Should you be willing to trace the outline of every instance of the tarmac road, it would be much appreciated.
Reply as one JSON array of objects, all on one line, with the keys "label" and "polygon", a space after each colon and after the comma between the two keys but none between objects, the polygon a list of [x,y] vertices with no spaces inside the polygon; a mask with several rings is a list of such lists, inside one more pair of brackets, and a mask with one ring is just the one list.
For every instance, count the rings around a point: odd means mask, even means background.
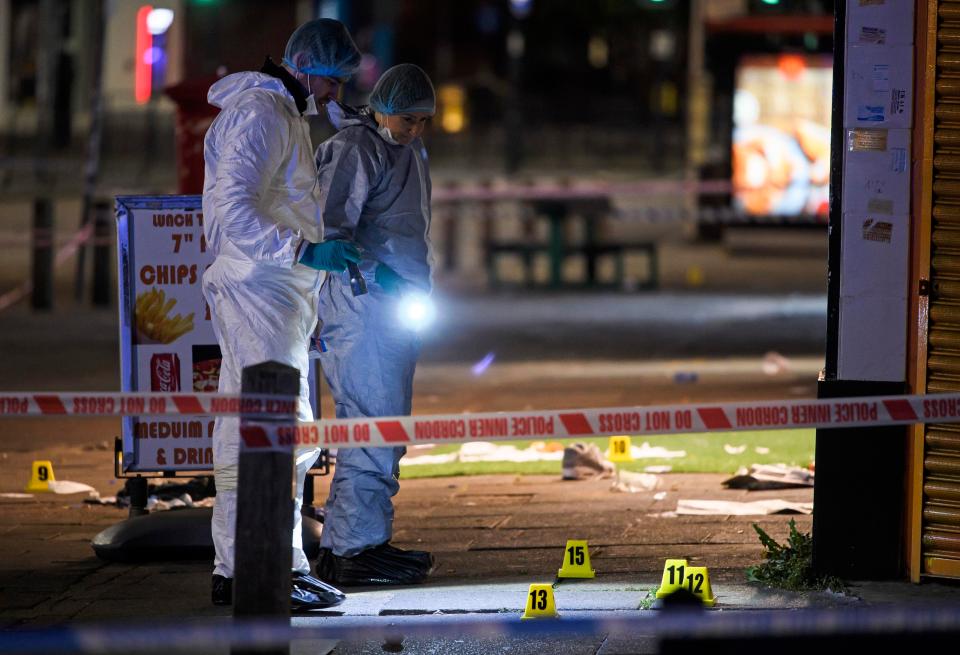
[{"label": "tarmac road", "polygon": [[[825,335],[825,299],[818,295],[660,294],[446,296],[437,299],[444,315],[426,336],[415,382],[414,412],[423,413],[562,408],[689,402],[697,400],[737,400],[814,397]],[[119,390],[118,322],[112,310],[57,311],[51,314],[32,314],[20,308],[0,313],[0,390]],[[3,450],[22,450],[61,443],[89,445],[111,442],[120,430],[116,419],[50,419],[44,421],[9,419],[0,424]],[[481,373],[473,371],[474,364],[491,354],[493,363]],[[333,415],[328,393],[322,391],[324,416]],[[776,355],[764,368],[764,357]]]}]

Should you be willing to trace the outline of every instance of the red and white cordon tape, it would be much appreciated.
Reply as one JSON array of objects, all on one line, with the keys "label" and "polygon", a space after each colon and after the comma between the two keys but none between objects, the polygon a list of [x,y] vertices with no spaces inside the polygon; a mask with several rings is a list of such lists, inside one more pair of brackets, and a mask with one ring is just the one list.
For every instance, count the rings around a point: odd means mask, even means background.
[{"label": "red and white cordon tape", "polygon": [[[960,393],[923,395],[599,408],[562,410],[326,419],[311,423],[290,423],[282,420],[296,413],[297,398],[262,394],[176,393],[113,393],[109,392],[63,393],[32,392],[28,393],[0,393],[0,418],[58,416],[146,416],[177,415],[244,416],[242,434],[247,448],[285,448],[298,445],[349,448],[503,440],[586,437],[591,436],[643,435],[809,428],[861,427],[934,422],[960,422]],[[272,416],[270,424],[255,419]]]},{"label": "red and white cordon tape", "polygon": [[329,448],[351,448],[461,443],[473,441],[590,437],[624,435],[644,435],[810,428],[864,427],[931,422],[960,421],[960,394],[927,395],[682,405],[601,408],[523,412],[507,412],[319,420],[314,423],[274,424],[246,421],[240,429],[247,448],[283,449],[293,446],[315,446]]},{"label": "red and white cordon tape", "polygon": [[42,416],[76,416],[197,415],[230,416],[241,414],[259,416],[288,416],[296,413],[297,398],[258,394],[180,393],[95,392],[81,393],[60,393],[30,392],[26,393],[0,393],[0,418]]}]

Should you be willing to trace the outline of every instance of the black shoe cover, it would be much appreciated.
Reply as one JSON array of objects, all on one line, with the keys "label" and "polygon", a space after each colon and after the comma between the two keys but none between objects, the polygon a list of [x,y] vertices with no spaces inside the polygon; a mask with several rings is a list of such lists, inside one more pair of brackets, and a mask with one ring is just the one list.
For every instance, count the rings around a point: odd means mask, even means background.
[{"label": "black shoe cover", "polygon": [[228,578],[215,574],[212,577],[212,585],[211,600],[214,605],[225,606],[232,604],[232,578]]},{"label": "black shoe cover", "polygon": [[[320,609],[330,607],[341,603],[346,597],[341,591],[311,576],[293,572],[291,582],[291,610],[296,611]],[[214,605],[228,606],[232,604],[232,591],[233,580],[219,575],[213,575],[212,582],[212,601]]]},{"label": "black shoe cover", "polygon": [[[347,597],[341,591],[310,575],[294,573],[292,577],[292,609],[315,609],[333,606],[342,602]],[[316,598],[310,602],[306,602],[310,597],[306,593]]]},{"label": "black shoe cover", "polygon": [[424,551],[405,551],[385,543],[369,549],[353,557],[341,557],[334,554],[328,549],[321,549],[317,565],[317,575],[323,579],[339,586],[409,585],[423,582],[432,570],[434,562],[432,555]]}]

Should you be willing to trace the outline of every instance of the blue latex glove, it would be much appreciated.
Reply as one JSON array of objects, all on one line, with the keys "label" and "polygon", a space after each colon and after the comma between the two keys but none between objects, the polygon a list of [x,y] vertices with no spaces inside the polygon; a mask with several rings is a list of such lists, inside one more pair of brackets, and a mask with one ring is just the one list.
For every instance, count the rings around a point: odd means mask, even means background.
[{"label": "blue latex glove", "polygon": [[361,259],[360,251],[353,244],[343,240],[332,240],[319,243],[308,243],[300,259],[300,263],[318,270],[340,272],[345,270],[348,262],[358,263]]},{"label": "blue latex glove", "polygon": [[378,264],[375,273],[375,282],[379,285],[389,294],[394,295],[399,295],[403,284],[403,279],[394,271],[389,267],[383,264]]}]

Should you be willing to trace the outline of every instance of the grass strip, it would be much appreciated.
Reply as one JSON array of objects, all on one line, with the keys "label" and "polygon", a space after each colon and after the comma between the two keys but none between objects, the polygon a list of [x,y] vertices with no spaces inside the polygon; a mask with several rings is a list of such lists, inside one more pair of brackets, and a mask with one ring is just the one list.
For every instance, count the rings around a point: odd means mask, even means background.
[{"label": "grass strip", "polygon": [[[671,450],[684,450],[688,454],[681,458],[647,458],[617,464],[621,470],[642,471],[648,466],[667,465],[672,467],[671,472],[723,473],[732,474],[743,465],[780,463],[805,467],[814,459],[815,430],[811,429],[731,432],[651,436],[632,436],[632,445],[639,446],[646,441],[652,448],[658,446]],[[401,477],[405,479],[473,475],[510,474],[560,474],[561,465],[559,461],[510,462],[454,462],[439,464],[407,465],[401,459]],[[577,441],[594,442],[603,452],[607,449],[609,437],[557,440],[564,445]],[[421,453],[435,455],[459,451],[461,444],[437,445]],[[521,450],[527,448],[534,440],[496,442],[513,445]],[[724,445],[744,447],[741,453],[732,454],[725,452]],[[767,452],[757,452],[757,448],[766,449]]]}]

